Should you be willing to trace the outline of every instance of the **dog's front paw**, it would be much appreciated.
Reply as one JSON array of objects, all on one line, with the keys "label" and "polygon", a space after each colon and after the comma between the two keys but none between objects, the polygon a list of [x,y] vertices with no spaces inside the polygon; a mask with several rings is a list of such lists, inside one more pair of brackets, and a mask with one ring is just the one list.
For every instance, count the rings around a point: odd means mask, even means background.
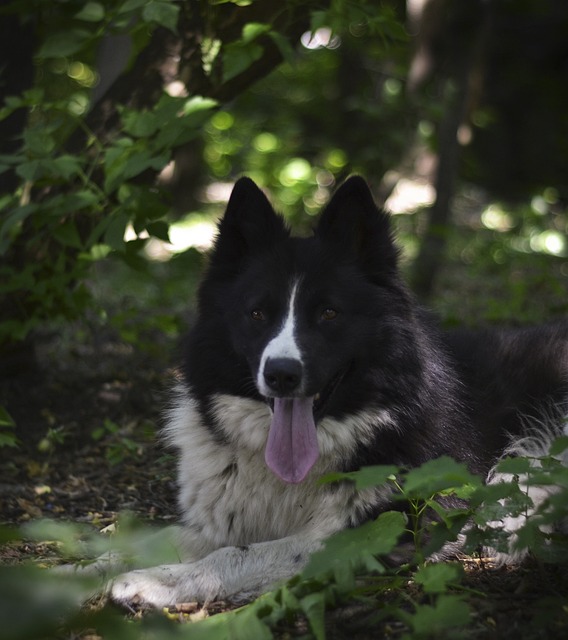
[{"label": "dog's front paw", "polygon": [[132,571],[118,576],[110,586],[110,597],[119,604],[127,606],[151,606],[159,608],[186,602],[204,602],[224,597],[226,594],[222,586],[222,581],[215,571],[208,570],[200,562],[186,564],[163,565],[152,568]]},{"label": "dog's front paw", "polygon": [[150,606],[159,608],[173,605],[180,601],[177,590],[177,584],[167,566],[162,566],[149,569],[131,571],[121,575],[114,579],[110,587],[110,595],[113,601],[124,606]]}]

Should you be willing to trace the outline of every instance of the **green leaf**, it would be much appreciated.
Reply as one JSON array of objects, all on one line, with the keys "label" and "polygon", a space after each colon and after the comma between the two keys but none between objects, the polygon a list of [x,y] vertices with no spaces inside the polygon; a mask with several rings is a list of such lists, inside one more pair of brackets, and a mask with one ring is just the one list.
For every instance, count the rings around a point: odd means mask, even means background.
[{"label": "green leaf", "polygon": [[21,162],[24,157],[23,155],[8,155],[0,154],[0,163],[6,165],[6,167],[10,167],[16,165]]},{"label": "green leaf", "polygon": [[314,33],[319,29],[323,27],[330,26],[331,22],[327,11],[313,11],[311,14],[311,32]]},{"label": "green leaf", "polygon": [[167,0],[151,0],[144,8],[142,14],[145,21],[154,22],[176,33],[179,14],[180,6]]},{"label": "green leaf", "polygon": [[120,212],[112,218],[107,227],[104,236],[104,243],[111,247],[113,249],[119,251],[124,251],[125,247],[124,236],[127,224],[128,224],[129,218],[127,214],[123,212]]},{"label": "green leaf", "polygon": [[149,235],[157,238],[165,242],[170,242],[169,235],[169,226],[167,222],[163,221],[156,221],[150,223],[146,225],[146,230],[148,231]]},{"label": "green leaf", "polygon": [[77,19],[89,22],[97,22],[103,20],[105,16],[105,10],[103,5],[98,2],[90,1],[85,3],[83,7],[75,16]]},{"label": "green leaf", "polygon": [[127,110],[122,115],[122,121],[125,132],[136,137],[148,137],[154,134],[160,125],[160,123],[155,113],[147,111],[141,111]]},{"label": "green leaf", "polygon": [[271,26],[269,24],[259,23],[247,23],[243,28],[242,33],[242,37],[241,41],[246,44],[250,43],[258,37],[267,33],[271,30]]},{"label": "green leaf", "polygon": [[12,431],[15,426],[15,422],[6,409],[0,405],[0,447],[18,447],[19,443],[18,439]]},{"label": "green leaf", "polygon": [[406,620],[412,627],[417,636],[428,638],[436,638],[447,637],[446,632],[449,628],[453,628],[468,625],[470,618],[470,609],[466,602],[459,596],[451,595],[442,595],[438,597],[434,606],[424,605],[417,606],[415,614],[406,618]]},{"label": "green leaf", "polygon": [[344,473],[340,472],[332,472],[325,475],[320,479],[320,483],[328,483],[346,480],[354,482],[357,489],[360,490],[371,487],[384,485],[389,480],[398,474],[399,470],[398,467],[391,465],[375,465],[377,466],[364,467],[357,471]]},{"label": "green leaf", "polygon": [[326,636],[325,631],[325,592],[314,592],[301,599],[301,607],[307,618],[312,632],[316,640],[325,640]]},{"label": "green leaf", "polygon": [[79,249],[83,249],[83,243],[78,232],[76,224],[74,220],[70,219],[53,229],[52,234],[63,245]]},{"label": "green leaf", "polygon": [[279,33],[275,31],[270,31],[269,34],[270,37],[276,45],[284,61],[290,65],[294,65],[296,61],[297,57],[297,52],[286,37]]},{"label": "green leaf", "polygon": [[148,0],[126,0],[118,9],[118,13],[123,13],[135,10],[140,8],[144,6],[148,3]]},{"label": "green leaf", "polygon": [[210,3],[213,5],[230,4],[228,3],[235,4],[236,6],[240,6],[242,7],[251,5],[255,0],[210,0]]},{"label": "green leaf", "polygon": [[76,192],[68,193],[63,196],[63,202],[58,207],[58,212],[71,213],[83,209],[91,209],[94,207],[96,211],[100,204],[100,195],[88,189],[83,189]]},{"label": "green leaf", "polygon": [[140,151],[142,152],[132,154],[130,158],[128,158],[123,168],[122,175],[122,179],[129,179],[138,175],[149,169],[160,170],[166,165],[170,158],[170,154],[163,154],[159,156],[154,156],[148,151]]},{"label": "green leaf", "polygon": [[55,147],[55,141],[51,135],[47,131],[44,127],[34,127],[25,129],[23,136],[25,144],[27,148],[32,154],[40,156],[47,156]]},{"label": "green leaf", "polygon": [[8,412],[4,407],[0,405],[0,427],[14,427],[15,423],[13,419]]},{"label": "green leaf", "polygon": [[345,474],[351,476],[355,481],[356,488],[360,490],[371,487],[383,485],[394,476],[398,473],[398,468],[392,465],[377,465],[379,466],[364,467],[358,471],[347,474]]},{"label": "green leaf", "polygon": [[53,160],[53,165],[55,172],[65,179],[67,180],[81,171],[81,163],[77,157],[67,154],[63,154]]},{"label": "green leaf", "polygon": [[555,456],[561,455],[563,453],[568,449],[568,436],[561,436],[556,439],[552,444],[549,451],[550,455]]},{"label": "green leaf", "polygon": [[234,638],[238,638],[243,640],[253,638],[256,640],[273,640],[273,635],[269,628],[259,618],[254,608],[248,608],[231,618],[229,626],[231,632],[229,637]]},{"label": "green leaf", "polygon": [[92,33],[84,29],[75,28],[57,32],[47,37],[37,54],[39,58],[65,57],[76,53],[92,40]]},{"label": "green leaf", "polygon": [[514,475],[523,475],[529,473],[534,467],[530,459],[523,457],[508,457],[503,459],[498,463],[497,468],[498,472]]},{"label": "green leaf", "polygon": [[193,96],[184,103],[182,110],[184,116],[189,116],[201,113],[208,116],[210,111],[219,105],[218,101],[214,99],[200,96]]},{"label": "green leaf", "polygon": [[10,433],[2,433],[0,430],[0,448],[4,447],[8,447],[17,448],[19,445],[19,440],[14,434]]},{"label": "green leaf", "polygon": [[42,168],[41,162],[38,160],[32,160],[30,161],[21,163],[20,165],[16,167],[16,174],[26,180],[32,182],[36,180],[40,173],[40,169]]},{"label": "green leaf", "polygon": [[477,486],[481,485],[480,479],[469,472],[465,464],[459,463],[447,456],[443,456],[437,459],[426,462],[418,468],[410,470],[406,476],[404,483],[404,494],[425,499],[444,490],[470,485]]},{"label": "green leaf", "polygon": [[253,41],[249,43],[245,43],[238,41],[225,46],[223,49],[223,68],[222,81],[224,83],[246,71],[253,63],[261,58],[264,51],[263,47]]},{"label": "green leaf", "polygon": [[13,209],[4,219],[0,226],[0,255],[3,255],[7,250],[10,245],[13,238],[17,233],[23,221],[38,209],[36,202]]},{"label": "green leaf", "polygon": [[449,584],[459,582],[463,574],[463,569],[461,565],[448,563],[436,563],[434,564],[427,564],[420,567],[414,577],[415,582],[423,587],[424,591],[429,594],[445,592]]},{"label": "green leaf", "polygon": [[346,570],[352,571],[363,565],[374,564],[373,569],[381,571],[381,565],[373,560],[373,556],[385,554],[391,552],[406,527],[406,519],[402,513],[390,511],[382,514],[374,521],[370,521],[355,529],[350,529],[338,532],[332,536],[326,541],[324,549],[313,554],[302,574],[304,578],[311,578],[332,572],[337,575]]}]

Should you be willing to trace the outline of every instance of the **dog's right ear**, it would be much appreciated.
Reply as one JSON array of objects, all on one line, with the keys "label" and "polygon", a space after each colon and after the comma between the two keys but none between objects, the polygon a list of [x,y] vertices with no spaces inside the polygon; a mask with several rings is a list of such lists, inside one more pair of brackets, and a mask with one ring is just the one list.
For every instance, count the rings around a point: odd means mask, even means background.
[{"label": "dog's right ear", "polygon": [[237,262],[244,257],[251,254],[267,248],[290,235],[281,216],[277,215],[263,192],[250,178],[244,177],[236,181],[224,215],[219,224],[218,231],[211,260],[213,262],[222,261]]}]

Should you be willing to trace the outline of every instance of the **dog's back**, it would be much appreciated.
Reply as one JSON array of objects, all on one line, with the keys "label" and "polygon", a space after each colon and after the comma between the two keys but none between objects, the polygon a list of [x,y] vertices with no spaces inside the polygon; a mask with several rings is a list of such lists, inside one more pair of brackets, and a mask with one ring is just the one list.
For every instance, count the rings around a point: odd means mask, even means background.
[{"label": "dog's back", "polygon": [[568,412],[568,322],[561,321],[541,326],[509,329],[459,330],[447,333],[445,339],[448,348],[455,361],[456,370],[466,389],[466,396],[472,421],[484,439],[479,445],[498,455],[514,438],[522,437],[527,430],[543,424],[551,425],[561,422]]}]

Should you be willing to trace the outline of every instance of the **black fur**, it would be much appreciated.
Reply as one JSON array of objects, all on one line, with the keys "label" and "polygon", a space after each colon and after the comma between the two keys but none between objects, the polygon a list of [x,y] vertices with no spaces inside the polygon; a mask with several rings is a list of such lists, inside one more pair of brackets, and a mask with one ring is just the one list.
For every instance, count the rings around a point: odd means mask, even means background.
[{"label": "black fur", "polygon": [[[195,395],[204,402],[211,393],[219,391],[262,400],[254,382],[260,354],[287,300],[289,280],[294,273],[302,278],[299,305],[304,312],[298,330],[300,346],[307,356],[308,394],[320,392],[335,376],[342,377],[317,420],[327,415],[339,419],[371,406],[385,408],[396,418],[397,430],[378,429],[373,443],[358,447],[355,455],[343,461],[342,470],[353,470],[365,465],[386,463],[412,467],[444,453],[466,462],[473,471],[484,474],[500,454],[509,437],[522,433],[524,415],[536,415],[562,403],[568,394],[567,365],[568,324],[564,322],[535,329],[475,332],[461,331],[445,334],[439,331],[402,282],[397,266],[398,252],[394,242],[388,215],[378,210],[363,179],[354,176],[340,187],[322,214],[312,238],[293,238],[260,190],[246,177],[235,185],[199,296],[199,320],[191,336],[185,367],[186,380]],[[327,305],[340,307],[340,315],[332,322],[317,322],[317,314]],[[250,321],[249,313],[255,306],[264,309],[268,320],[261,326]]]}]

